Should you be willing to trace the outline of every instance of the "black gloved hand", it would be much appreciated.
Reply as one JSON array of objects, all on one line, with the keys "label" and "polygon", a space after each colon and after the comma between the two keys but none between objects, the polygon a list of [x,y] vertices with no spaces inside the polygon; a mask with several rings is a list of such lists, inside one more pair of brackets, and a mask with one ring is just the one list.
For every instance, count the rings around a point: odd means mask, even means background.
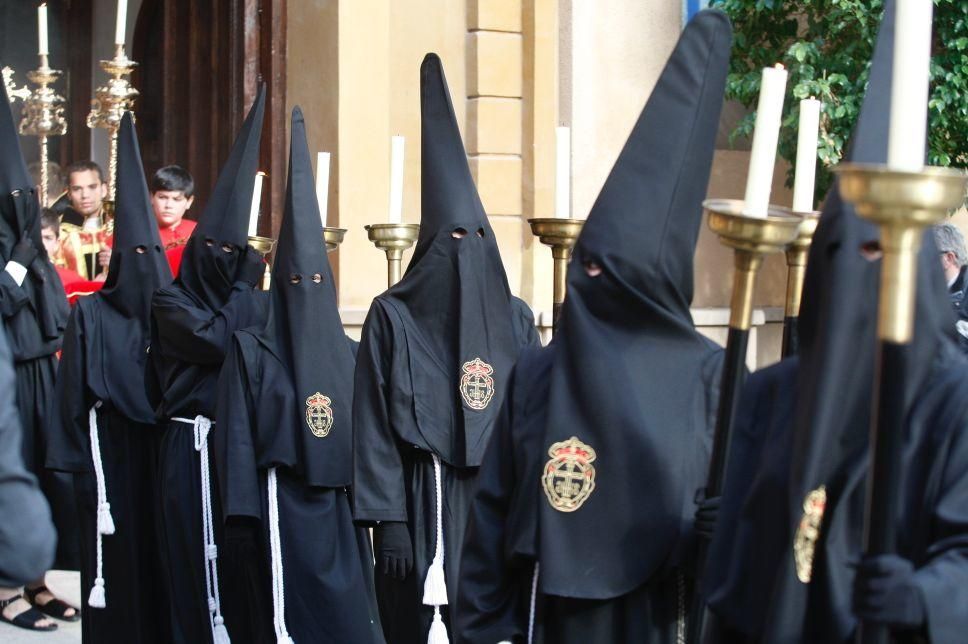
[{"label": "black gloved hand", "polygon": [[405,579],[413,566],[413,548],[407,524],[402,522],[383,522],[376,527],[377,561],[384,575],[400,580]]},{"label": "black gloved hand", "polygon": [[888,555],[865,556],[857,566],[853,590],[853,609],[858,618],[884,624],[894,628],[911,629],[920,627],[926,618],[924,602],[915,579],[915,569],[911,562],[899,556],[892,554]]},{"label": "black gloved hand", "polygon": [[38,250],[27,236],[20,240],[13,248],[10,260],[15,262],[26,268],[30,266],[38,254]]},{"label": "black gloved hand", "polygon": [[695,519],[694,528],[696,533],[705,540],[711,540],[716,524],[721,501],[721,496],[706,499],[704,490],[700,490],[696,497],[697,509],[695,515]]},{"label": "black gloved hand", "polygon": [[241,253],[240,261],[236,271],[236,281],[247,284],[252,287],[256,287],[261,281],[264,275],[266,266],[264,258],[256,249],[251,246],[247,246]]}]

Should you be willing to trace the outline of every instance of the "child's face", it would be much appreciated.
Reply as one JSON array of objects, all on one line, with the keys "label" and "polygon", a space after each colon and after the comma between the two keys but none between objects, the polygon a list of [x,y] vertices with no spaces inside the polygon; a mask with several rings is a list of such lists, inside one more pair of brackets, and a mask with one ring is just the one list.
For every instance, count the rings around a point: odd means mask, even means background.
[{"label": "child's face", "polygon": [[43,228],[41,231],[42,242],[49,257],[53,258],[59,249],[58,238],[58,232],[56,228]]},{"label": "child's face", "polygon": [[194,197],[186,197],[182,191],[170,191],[160,190],[152,194],[152,204],[155,215],[160,228],[169,228],[178,224],[183,218],[187,210],[191,207]]}]

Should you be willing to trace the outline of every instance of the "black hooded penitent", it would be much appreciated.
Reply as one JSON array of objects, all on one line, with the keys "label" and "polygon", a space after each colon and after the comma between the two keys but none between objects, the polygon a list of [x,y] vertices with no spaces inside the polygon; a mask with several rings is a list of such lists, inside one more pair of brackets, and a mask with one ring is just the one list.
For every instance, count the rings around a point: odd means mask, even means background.
[{"label": "black hooded penitent", "polygon": [[526,637],[534,560],[540,564],[537,636],[545,641],[676,641],[678,619],[688,600],[681,570],[690,564],[695,492],[705,481],[722,351],[695,329],[689,311],[693,286],[693,259],[711,165],[729,57],[732,27],[720,11],[703,11],[687,25],[595,203],[574,250],[560,330],[549,348],[521,356],[497,432],[485,459],[465,541],[458,611],[458,634],[473,643]]},{"label": "black hooded penitent", "polygon": [[323,632],[332,642],[382,642],[373,587],[372,553],[365,528],[354,528],[347,490],[350,480],[352,422],[351,417],[354,358],[339,316],[335,284],[322,237],[322,229],[303,117],[298,107],[293,111],[286,208],[274,257],[270,311],[266,325],[238,332],[220,377],[218,414],[222,428],[214,438],[225,518],[250,517],[260,521],[265,553],[284,563],[272,578],[284,588],[285,615],[276,614],[277,634],[284,628],[296,642],[317,641]]},{"label": "black hooded penitent", "polygon": [[[51,506],[55,525],[60,535],[75,534],[77,529],[70,476],[45,471],[47,414],[52,405],[56,364],[56,352],[60,348],[69,310],[61,280],[48,258],[41,239],[40,224],[40,208],[35,187],[27,172],[19,145],[19,139],[5,88],[0,88],[0,310],[16,373],[16,396],[23,434],[23,454],[26,467],[36,475]],[[59,538],[55,567],[76,570],[78,563],[76,542],[72,539]],[[20,263],[28,263],[21,284],[5,268],[14,257],[14,248],[22,241],[28,255],[36,253],[29,262],[21,256]]]},{"label": "black hooded penitent", "polygon": [[[800,357],[754,375],[744,392],[720,518],[706,569],[710,605],[720,622],[718,628],[753,641],[849,642],[857,623],[850,606],[855,564],[861,552],[875,350],[880,263],[865,258],[861,251],[876,246],[878,229],[857,217],[850,205],[843,203],[835,187],[828,196],[810,252],[800,324]],[[960,642],[965,638],[968,577],[968,513],[964,501],[968,488],[968,441],[963,427],[968,408],[968,370],[951,343],[953,323],[934,241],[926,234],[919,258],[914,340],[909,364],[903,486],[898,521],[899,554],[914,563],[920,592],[927,608],[926,631],[931,642]],[[890,105],[895,3],[887,2],[876,46],[867,93],[847,158],[857,163],[883,163],[886,159]]]},{"label": "black hooded penitent", "polygon": [[[214,423],[217,377],[236,330],[265,323],[267,297],[255,288],[264,274],[264,259],[247,242],[247,226],[257,166],[266,92],[262,86],[241,129],[201,219],[187,245],[177,280],[170,286],[159,290],[153,297],[151,359],[154,375],[149,387],[157,418],[163,425],[158,462],[160,482],[162,544],[170,573],[166,578],[171,605],[172,642],[195,643],[221,639],[225,625],[237,641],[258,641],[269,629],[267,605],[258,558],[251,554],[251,535],[239,534],[240,538],[223,538],[217,494],[210,487],[207,433],[221,429]],[[201,556],[217,546],[218,562]],[[203,498],[214,498],[202,519]]]},{"label": "black hooded penitent", "polygon": [[354,391],[354,517],[360,522],[407,522],[414,546],[414,570],[400,583],[378,573],[377,584],[385,633],[394,641],[425,641],[433,607],[422,603],[424,581],[435,554],[437,503],[434,461],[438,461],[442,488],[444,565],[451,605],[456,591],[458,556],[470,490],[519,349],[537,341],[530,309],[511,295],[498,248],[472,179],[439,57],[429,53],[421,67],[421,195],[422,205],[421,228],[414,255],[403,280],[375,300],[365,322]]},{"label": "black hooded penitent", "polygon": [[[47,464],[52,469],[73,473],[80,523],[81,583],[84,596],[97,585],[104,589],[106,602],[92,601],[82,623],[85,639],[93,641],[167,642],[167,616],[159,611],[164,596],[154,528],[156,488],[155,463],[158,428],[144,388],[152,293],[172,280],[151,206],[131,113],[124,114],[118,136],[118,178],[113,250],[107,282],[101,291],[79,300],[71,313],[58,372],[55,409],[51,420]],[[98,515],[108,513],[116,529],[110,534],[98,535]],[[97,541],[103,549],[103,570],[97,567]],[[99,438],[92,450],[91,431]],[[104,484],[105,496],[99,497],[99,486]]]}]

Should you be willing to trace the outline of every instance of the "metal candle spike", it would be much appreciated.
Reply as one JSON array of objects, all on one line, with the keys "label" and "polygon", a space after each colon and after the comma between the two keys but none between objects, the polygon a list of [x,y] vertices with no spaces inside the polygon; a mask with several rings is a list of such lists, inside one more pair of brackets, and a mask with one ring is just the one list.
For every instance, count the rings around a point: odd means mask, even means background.
[{"label": "metal candle spike", "polygon": [[263,255],[266,260],[266,267],[261,286],[261,290],[266,291],[270,290],[271,278],[271,263],[272,259],[271,254],[274,248],[275,240],[271,238],[252,235],[248,237],[248,243],[259,252]]},{"label": "metal candle spike", "polygon": [[535,218],[528,220],[533,234],[538,237],[541,243],[551,247],[554,264],[553,269],[553,333],[557,331],[560,313],[566,294],[567,265],[571,257],[572,251],[584,224],[584,220],[565,218]]},{"label": "metal candle spike", "polygon": [[793,215],[803,217],[796,237],[786,249],[785,253],[788,270],[782,343],[782,357],[792,356],[798,353],[799,344],[798,321],[807,261],[810,246],[819,221],[819,211],[804,212],[788,211]]},{"label": "metal candle spike", "polygon": [[124,45],[116,45],[114,59],[100,61],[100,67],[111,76],[105,85],[96,89],[95,94],[96,98],[92,101],[91,110],[86,120],[89,128],[102,128],[108,130],[110,137],[110,148],[108,182],[108,200],[114,205],[117,169],[117,135],[124,112],[132,110],[135,100],[139,93],[130,83],[128,78],[138,64],[127,58]]},{"label": "metal candle spike", "polygon": [[323,238],[327,253],[332,252],[337,249],[344,239],[347,229],[332,227],[323,227]]},{"label": "metal candle spike", "polygon": [[388,264],[388,288],[396,284],[402,278],[402,259],[404,251],[410,248],[416,242],[419,231],[419,225],[407,223],[382,223],[365,226],[369,239],[377,248],[385,251]]},{"label": "metal candle spike", "polygon": [[[879,343],[873,394],[870,440],[871,467],[868,473],[864,537],[864,552],[870,555],[889,554],[896,551],[896,519],[898,510],[907,388],[907,368],[914,333],[918,256],[924,229],[944,219],[947,212],[963,203],[968,177],[961,171],[928,166],[921,171],[895,171],[882,165],[864,164],[841,164],[837,169],[842,198],[853,205],[857,214],[879,226],[882,253],[877,334]],[[887,643],[891,638],[885,625],[864,622],[857,640],[866,644]]]},{"label": "metal candle spike", "polygon": [[[705,493],[706,498],[713,498],[721,495],[726,473],[726,464],[740,391],[745,380],[745,361],[752,318],[753,299],[756,276],[765,256],[783,251],[796,237],[800,226],[801,217],[783,209],[770,207],[766,217],[760,218],[744,214],[745,201],[741,200],[707,200],[702,204],[708,215],[708,226],[719,238],[721,243],[734,250],[734,272],[729,324],[711,458]],[[691,641],[700,641],[704,614],[701,592],[697,592],[690,623]],[[707,543],[701,539],[697,559],[697,570],[704,570]]]},{"label": "metal candle spike", "polygon": [[50,207],[49,190],[49,162],[48,137],[64,135],[67,131],[67,123],[64,113],[65,99],[49,86],[61,75],[60,71],[49,68],[48,55],[40,54],[39,69],[28,72],[27,77],[36,86],[24,100],[24,107],[19,129],[21,135],[38,136],[40,150],[41,192],[41,206]]}]

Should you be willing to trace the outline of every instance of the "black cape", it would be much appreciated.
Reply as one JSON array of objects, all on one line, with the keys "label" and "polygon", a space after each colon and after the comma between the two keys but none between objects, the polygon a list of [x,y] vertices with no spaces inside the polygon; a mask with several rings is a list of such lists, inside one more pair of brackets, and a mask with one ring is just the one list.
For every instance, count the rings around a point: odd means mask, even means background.
[{"label": "black cape", "polygon": [[[242,127],[205,210],[186,247],[178,277],[172,285],[156,291],[152,303],[149,393],[158,422],[163,426],[158,461],[160,491],[159,538],[168,575],[165,579],[171,603],[172,641],[194,644],[210,642],[213,636],[208,606],[203,539],[200,458],[196,449],[192,425],[170,419],[215,418],[218,373],[229,350],[233,332],[265,321],[267,295],[234,278],[247,250],[247,224],[257,165],[265,98],[262,87]],[[221,610],[229,635],[239,641],[256,641],[271,630],[268,615],[272,605],[259,592],[266,584],[262,570],[255,566],[260,557],[253,553],[252,536],[243,530],[224,533],[222,521],[214,520],[214,540],[219,549],[217,564]],[[221,517],[214,472],[210,477],[212,484],[212,517]]]},{"label": "black cape", "polygon": [[[156,445],[159,433],[145,387],[151,296],[155,289],[168,284],[172,279],[154,220],[132,119],[130,113],[124,115],[119,132],[117,210],[111,267],[104,289],[78,302],[69,319],[57,382],[56,403],[52,414],[47,459],[48,468],[73,473],[80,525],[82,595],[86,598],[100,576],[107,605],[85,611],[82,627],[85,642],[167,642],[167,614],[154,527],[156,490]],[[90,435],[89,412],[95,404],[99,449],[110,512],[116,530],[102,536],[104,573],[97,574],[98,491]]]},{"label": "black cape", "polygon": [[[878,229],[861,219],[840,198],[835,186],[828,197],[811,249],[804,289],[800,358],[751,379],[737,435],[743,437],[731,454],[722,512],[706,570],[709,604],[718,621],[712,633],[746,641],[850,642],[858,623],[851,610],[853,563],[861,554],[873,374],[875,369],[876,317],[880,264],[864,258],[859,251],[877,242]],[[914,338],[909,366],[901,509],[898,519],[898,554],[912,561],[929,616],[923,628],[932,642],[961,642],[968,623],[965,589],[968,516],[964,503],[968,466],[963,438],[966,413],[966,366],[954,348],[953,321],[933,239],[926,234],[919,259]],[[869,86],[848,157],[856,162],[883,163],[886,158],[895,3],[888,1],[874,56]],[[826,499],[811,560],[801,554],[811,501],[823,487]]]},{"label": "black cape", "polygon": [[[50,505],[59,537],[54,567],[77,570],[79,559],[76,540],[77,518],[72,500],[73,492],[70,476],[49,472],[44,467],[46,457],[48,412],[51,407],[56,367],[56,351],[60,348],[68,314],[68,306],[62,283],[47,255],[41,239],[39,202],[34,185],[27,172],[19,146],[19,140],[4,87],[0,92],[0,158],[0,309],[16,375],[16,400],[21,423],[23,460],[26,466],[38,479]],[[4,268],[12,256],[13,249],[21,239],[29,239],[38,253],[20,286]]]},{"label": "black cape", "polygon": [[[376,574],[382,621],[388,640],[396,642],[424,642],[434,609],[422,603],[424,581],[435,552],[436,504],[434,458],[439,459],[441,469],[444,567],[450,606],[455,602],[460,545],[474,478],[502,400],[514,360],[521,348],[539,343],[529,307],[511,295],[495,238],[473,183],[439,58],[429,53],[421,66],[422,162],[422,223],[414,255],[403,280],[375,300],[365,322],[355,378],[353,489],[355,518],[365,525],[383,521],[408,522],[414,547],[414,568],[403,583]],[[454,231],[467,235],[455,240]]]},{"label": "black cape", "polygon": [[[266,553],[271,553],[272,531],[278,529],[282,566],[273,579],[283,587],[285,629],[295,642],[383,642],[373,588],[372,554],[366,529],[353,526],[348,490],[351,456],[353,354],[339,318],[334,279],[327,259],[302,113],[297,106],[292,117],[287,205],[274,258],[270,312],[265,326],[237,332],[220,377],[218,413],[224,429],[216,434],[216,456],[225,517],[246,517],[261,521]],[[278,502],[277,528],[268,505]],[[267,482],[274,477],[275,497]]]},{"label": "black cape", "polygon": [[[527,637],[530,622],[539,641],[674,641],[685,629],[684,617],[692,584],[685,573],[692,562],[694,497],[706,478],[722,351],[695,330],[689,311],[692,294],[692,258],[700,226],[728,60],[731,29],[724,13],[705,10],[688,24],[595,205],[576,245],[559,332],[550,346],[535,357],[528,353],[516,366],[510,400],[484,463],[465,539],[458,605],[458,636],[472,642]],[[529,603],[534,587],[541,592],[532,617]],[[583,265],[600,266],[602,274],[590,277]],[[674,158],[656,151],[676,150]],[[536,558],[541,571],[533,578]]]}]

